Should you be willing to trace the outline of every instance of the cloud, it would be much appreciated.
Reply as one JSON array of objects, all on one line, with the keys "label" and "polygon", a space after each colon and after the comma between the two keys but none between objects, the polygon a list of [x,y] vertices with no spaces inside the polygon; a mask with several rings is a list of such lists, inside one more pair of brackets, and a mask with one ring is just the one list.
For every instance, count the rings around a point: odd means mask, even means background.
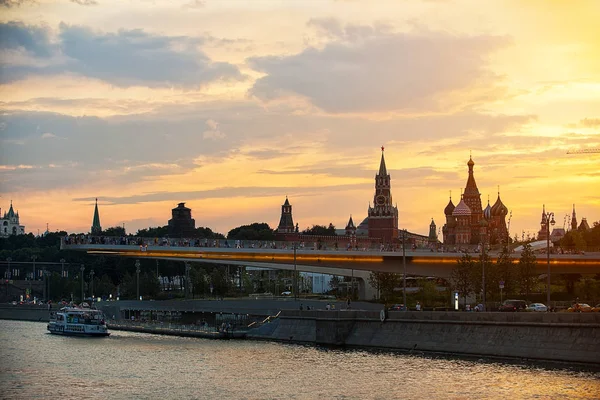
[{"label": "cloud", "polygon": [[196,9],[203,8],[206,4],[204,0],[192,0],[182,6],[182,8],[187,9]]},{"label": "cloud", "polygon": [[459,90],[465,92],[477,88],[493,88],[501,79],[488,69],[488,55],[509,44],[510,40],[506,37],[486,35],[472,36],[462,36],[439,32],[420,31],[408,33],[391,33],[388,26],[341,25],[336,19],[310,20],[309,25],[317,28],[321,36],[328,40],[322,48],[310,47],[297,54],[282,56],[251,57],[246,61],[250,67],[267,75],[258,79],[249,92],[264,102],[291,95],[304,97],[325,111],[335,113],[422,109],[438,108],[444,98]]},{"label": "cloud", "polygon": [[[263,197],[277,195],[284,193],[297,196],[319,193],[323,190],[323,186],[300,187],[291,186],[285,187],[278,187],[262,186],[260,187],[252,186],[250,187],[222,187],[214,189],[195,191],[161,192],[156,192],[131,196],[114,197],[103,197],[103,201],[114,204],[134,204],[161,201],[178,201],[181,199],[202,199],[225,198],[248,197]],[[331,186],[327,186],[327,190],[349,190],[359,188],[363,188],[372,186],[371,182],[367,183],[353,184],[346,184]],[[95,198],[89,197],[73,198],[72,201],[85,202],[91,201]]]},{"label": "cloud", "polygon": [[41,138],[44,139],[48,139],[57,138],[57,136],[52,133],[47,132],[47,133],[42,134]]},{"label": "cloud", "polygon": [[225,134],[220,131],[218,122],[215,121],[211,119],[210,119],[206,121],[206,124],[210,129],[203,132],[203,138],[206,139],[210,139],[214,140],[221,139],[225,138]]},{"label": "cloud", "polygon": [[[51,56],[56,49],[50,41],[50,32],[48,28],[35,26],[26,25],[21,22],[10,21],[12,22],[0,23],[0,51],[5,51],[10,50],[17,51],[22,50],[29,54],[39,57],[46,58]],[[2,60],[2,64],[7,60]]]},{"label": "cloud", "polygon": [[[107,82],[122,87],[141,85],[152,87],[198,87],[213,81],[222,80],[241,80],[245,79],[236,66],[225,62],[213,62],[200,48],[205,39],[180,36],[168,36],[154,35],[139,29],[131,30],[120,30],[115,33],[101,33],[82,26],[60,24],[56,44],[50,42],[48,29],[19,23],[9,22],[0,25],[1,40],[0,48],[26,52],[37,57],[37,64],[18,65],[18,57],[3,58],[1,65],[2,81],[7,82],[18,80],[31,75],[52,75],[64,73],[73,73]],[[56,57],[57,62],[46,64],[40,62],[40,57]]]},{"label": "cloud", "polygon": [[99,3],[95,0],[69,0],[73,3],[80,4],[78,5],[87,6],[96,5]]},{"label": "cloud", "polygon": [[582,120],[581,119],[580,123],[583,127],[590,128],[600,127],[600,118],[586,118]]},{"label": "cloud", "polygon": [[6,8],[18,7],[24,4],[33,4],[38,2],[35,0],[0,0],[0,6],[4,6]]}]

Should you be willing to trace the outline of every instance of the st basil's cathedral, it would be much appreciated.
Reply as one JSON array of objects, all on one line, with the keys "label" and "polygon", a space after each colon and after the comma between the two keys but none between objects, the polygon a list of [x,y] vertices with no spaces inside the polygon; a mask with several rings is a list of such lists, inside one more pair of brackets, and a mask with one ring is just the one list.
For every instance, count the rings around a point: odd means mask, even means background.
[{"label": "st basil's cathedral", "polygon": [[468,169],[468,177],[465,189],[458,204],[454,205],[451,197],[444,211],[446,222],[442,229],[443,235],[443,241],[445,245],[477,245],[483,242],[492,245],[506,241],[508,233],[506,223],[506,217],[508,210],[501,200],[499,191],[496,202],[491,207],[489,200],[486,208],[482,209],[481,197],[475,181],[473,169],[475,164],[471,157],[467,163]]}]

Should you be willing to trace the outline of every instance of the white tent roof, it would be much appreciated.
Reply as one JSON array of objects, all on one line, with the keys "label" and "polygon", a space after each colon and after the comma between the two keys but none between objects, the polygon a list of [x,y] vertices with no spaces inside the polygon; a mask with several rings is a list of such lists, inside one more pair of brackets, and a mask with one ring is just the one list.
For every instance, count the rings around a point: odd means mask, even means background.
[{"label": "white tent roof", "polygon": [[[537,241],[529,243],[531,246],[533,250],[537,250],[546,249],[547,247],[547,241],[545,240],[540,240],[542,241]],[[523,250],[523,246],[521,245],[514,249],[515,252],[519,252]],[[550,242],[550,246],[552,247],[553,246],[552,242]]]}]

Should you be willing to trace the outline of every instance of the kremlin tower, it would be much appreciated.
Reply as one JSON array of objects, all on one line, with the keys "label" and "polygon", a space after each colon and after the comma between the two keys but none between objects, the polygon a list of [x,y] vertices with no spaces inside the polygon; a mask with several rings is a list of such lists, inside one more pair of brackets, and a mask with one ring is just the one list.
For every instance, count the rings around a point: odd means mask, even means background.
[{"label": "kremlin tower", "polygon": [[369,206],[368,211],[368,238],[379,238],[383,243],[390,243],[394,241],[398,238],[398,211],[397,207],[392,205],[392,198],[391,191],[390,176],[387,172],[384,156],[384,147],[380,147],[382,152],[379,170],[375,177],[375,190],[373,207]]}]

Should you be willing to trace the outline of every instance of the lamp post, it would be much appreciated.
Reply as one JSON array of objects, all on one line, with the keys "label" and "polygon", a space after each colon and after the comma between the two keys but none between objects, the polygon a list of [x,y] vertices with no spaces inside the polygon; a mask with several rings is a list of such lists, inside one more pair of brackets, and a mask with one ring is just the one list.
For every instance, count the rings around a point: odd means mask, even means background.
[{"label": "lamp post", "polygon": [[94,271],[95,270],[91,269],[90,274],[90,290],[92,301],[93,303],[94,295]]},{"label": "lamp post", "polygon": [[47,296],[46,300],[49,301],[50,299],[50,295],[51,277],[52,275],[50,271],[45,271],[47,284]]},{"label": "lamp post", "polygon": [[294,271],[293,281],[294,289],[294,299],[297,300],[298,296],[298,279],[297,275],[296,254],[297,249],[296,245],[296,242],[293,242],[293,251]]},{"label": "lamp post", "polygon": [[136,270],[136,300],[139,300],[140,297],[139,292],[139,280],[140,268],[140,264],[139,260],[136,260],[135,264]]},{"label": "lamp post", "polygon": [[403,255],[403,259],[402,257],[403,263],[403,302],[405,311],[408,310],[407,304],[406,293],[406,258],[405,247],[406,233],[406,229],[403,229],[402,233],[403,235],[402,245]]},{"label": "lamp post", "polygon": [[186,260],[185,265],[185,299],[187,300],[191,291],[190,276],[190,271],[191,267],[189,263]]},{"label": "lamp post", "polygon": [[84,298],[84,274],[85,268],[83,264],[82,263],[80,268],[81,276],[81,301],[83,304]]},{"label": "lamp post", "polygon": [[35,280],[35,262],[37,258],[37,255],[32,255],[32,257],[31,257],[33,261],[33,274],[32,279]]},{"label": "lamp post", "polygon": [[6,260],[8,264],[7,270],[6,283],[6,293],[8,298],[9,290],[9,282],[11,278],[12,272],[11,267],[10,269],[10,264],[12,260],[11,256],[10,258],[9,256]]},{"label": "lamp post", "polygon": [[64,266],[65,260],[63,257],[61,260],[60,258],[61,266],[61,278],[65,277]]},{"label": "lamp post", "polygon": [[42,296],[45,301],[47,301],[47,292],[46,288],[47,282],[47,276],[45,266],[42,271],[43,292],[43,296]]},{"label": "lamp post", "polygon": [[555,225],[554,214],[553,212],[547,212],[546,215],[547,240],[547,307],[550,308],[551,290],[551,281],[550,260],[550,225]]},{"label": "lamp post", "polygon": [[485,311],[486,305],[486,295],[485,274],[485,237],[482,237],[482,245],[481,243],[482,249],[481,253],[482,271],[482,300],[483,310],[480,311]]}]

